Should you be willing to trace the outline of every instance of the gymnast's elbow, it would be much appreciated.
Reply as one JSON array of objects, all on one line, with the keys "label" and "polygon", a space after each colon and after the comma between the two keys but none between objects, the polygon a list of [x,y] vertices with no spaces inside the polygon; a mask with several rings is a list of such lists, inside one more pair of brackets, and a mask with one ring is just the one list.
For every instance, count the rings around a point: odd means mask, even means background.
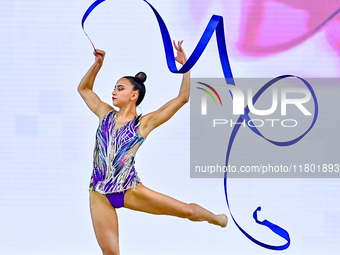
[{"label": "gymnast's elbow", "polygon": [[183,105],[189,102],[189,96],[179,96],[180,101],[182,105]]}]

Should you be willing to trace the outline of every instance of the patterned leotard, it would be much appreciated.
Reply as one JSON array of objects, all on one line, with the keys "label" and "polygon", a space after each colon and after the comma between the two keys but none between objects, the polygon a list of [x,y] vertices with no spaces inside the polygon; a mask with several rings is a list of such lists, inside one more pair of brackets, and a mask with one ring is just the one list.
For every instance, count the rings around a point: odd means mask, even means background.
[{"label": "patterned leotard", "polygon": [[112,110],[105,116],[99,125],[96,134],[96,138],[93,156],[93,168],[89,188],[93,187],[93,190],[103,194],[119,192],[135,187],[139,183],[141,183],[140,179],[134,167],[134,160],[136,152],[141,144],[144,142],[145,138],[140,136],[139,131],[141,117],[141,113],[137,118],[135,115],[134,119],[122,125],[117,123],[114,118],[118,111]]}]

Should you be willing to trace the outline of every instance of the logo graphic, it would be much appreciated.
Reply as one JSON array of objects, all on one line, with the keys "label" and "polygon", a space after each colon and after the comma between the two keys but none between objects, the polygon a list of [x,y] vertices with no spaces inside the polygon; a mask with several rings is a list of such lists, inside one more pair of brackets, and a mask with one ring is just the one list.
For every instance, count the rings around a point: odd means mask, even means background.
[{"label": "logo graphic", "polygon": [[[202,115],[206,115],[207,113],[207,99],[206,94],[202,94],[201,101],[201,113]],[[222,102],[220,97],[216,90],[211,86],[207,84],[200,82],[196,82],[207,87],[213,91],[215,93],[219,100],[222,107]],[[208,94],[210,95],[214,102],[217,107],[216,99],[215,101],[215,99],[211,93],[207,90],[203,88],[199,87],[195,87],[204,91]]]},{"label": "logo graphic", "polygon": [[[304,88],[283,87],[281,90],[281,116],[287,115],[287,105],[294,105],[305,115],[311,116],[312,115],[306,108],[303,104],[309,102],[312,96],[308,89]],[[253,95],[252,88],[248,88],[247,93],[248,94],[247,101],[247,106],[250,112],[256,115],[262,116],[269,115],[275,112],[278,106],[278,89],[273,87],[272,94],[272,104],[270,108],[265,110],[259,110],[255,108],[253,100]],[[244,115],[245,107],[244,109],[245,97],[241,89],[235,86],[231,85],[217,85],[221,88],[225,88],[229,90],[232,96],[233,104],[233,115]],[[207,98],[206,94],[202,94],[201,101],[201,115],[207,115]],[[222,107],[222,102],[220,97],[216,90],[211,86],[205,83],[196,82],[207,87],[215,93],[219,100]],[[287,93],[299,93],[305,96],[302,98],[287,98]],[[196,87],[208,93],[213,100],[216,106],[217,106],[216,100],[212,94],[207,90],[200,87]]]}]

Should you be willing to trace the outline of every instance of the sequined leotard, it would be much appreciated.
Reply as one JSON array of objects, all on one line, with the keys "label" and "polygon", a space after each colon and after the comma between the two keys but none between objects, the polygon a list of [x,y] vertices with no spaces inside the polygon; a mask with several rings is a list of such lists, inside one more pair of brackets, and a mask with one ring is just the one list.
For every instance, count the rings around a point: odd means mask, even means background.
[{"label": "sequined leotard", "polygon": [[137,184],[141,182],[135,169],[134,164],[134,159],[136,152],[141,144],[144,142],[145,138],[140,136],[139,131],[140,122],[141,118],[141,114],[137,117],[123,125],[116,123],[115,119],[116,111],[112,110],[105,116],[99,125],[96,134],[96,138],[93,156],[93,168],[89,188],[93,187],[93,190],[102,194],[106,194],[124,191],[136,186]]}]

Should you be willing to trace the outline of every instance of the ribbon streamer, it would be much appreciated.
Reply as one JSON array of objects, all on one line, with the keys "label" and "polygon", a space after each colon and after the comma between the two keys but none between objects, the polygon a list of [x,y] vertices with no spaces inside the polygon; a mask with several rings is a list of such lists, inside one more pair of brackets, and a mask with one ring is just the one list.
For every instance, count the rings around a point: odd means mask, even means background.
[{"label": "ribbon streamer", "polygon": [[[155,8],[145,0],[142,0],[148,4],[156,16],[159,26],[163,42],[166,59],[169,70],[173,73],[186,73],[196,64],[209,42],[214,32],[216,32],[216,36],[219,55],[223,73],[227,84],[231,84],[236,86],[233,77],[228,57],[225,36],[224,32],[223,17],[216,15],[212,16],[204,32],[192,54],[184,65],[178,71],[176,64],[171,39],[165,23]],[[273,144],[279,146],[288,146],[296,143],[304,137],[312,128],[317,120],[318,112],[318,106],[316,96],[312,88],[308,82],[298,76],[290,75],[283,75],[273,79],[267,83],[257,92],[253,98],[253,106],[262,93],[279,80],[292,77],[300,79],[307,87],[311,93],[314,101],[314,117],[311,125],[305,133],[298,137],[290,141],[284,142],[279,142],[268,139],[261,134],[259,130],[255,127],[248,125],[250,119],[248,115],[249,111],[248,105],[245,109],[245,114],[241,115],[240,116],[237,122],[245,120],[249,128],[255,133]],[[259,224],[267,227],[275,233],[287,241],[284,245],[277,246],[266,244],[257,240],[247,233],[236,221],[231,211],[228,199],[227,188],[227,172],[225,172],[224,181],[224,186],[226,201],[230,214],[237,227],[248,239],[262,247],[273,250],[283,250],[288,248],[290,244],[289,232],[267,220],[261,221],[257,220],[257,212],[261,210],[260,206],[254,211],[253,216],[254,220]],[[231,149],[240,125],[235,125],[230,136],[226,158],[226,167],[228,165]],[[106,0],[97,0],[87,10],[82,20],[82,24],[83,30],[85,20],[95,7]],[[233,98],[231,91],[230,93],[232,98]]]},{"label": "ribbon streamer", "polygon": [[87,10],[83,16],[81,23],[82,27],[83,30],[85,34],[91,43],[95,51],[96,51],[96,49],[93,43],[85,31],[84,26],[85,21],[91,12],[101,3],[105,1],[106,0],[98,0],[94,2]]}]

